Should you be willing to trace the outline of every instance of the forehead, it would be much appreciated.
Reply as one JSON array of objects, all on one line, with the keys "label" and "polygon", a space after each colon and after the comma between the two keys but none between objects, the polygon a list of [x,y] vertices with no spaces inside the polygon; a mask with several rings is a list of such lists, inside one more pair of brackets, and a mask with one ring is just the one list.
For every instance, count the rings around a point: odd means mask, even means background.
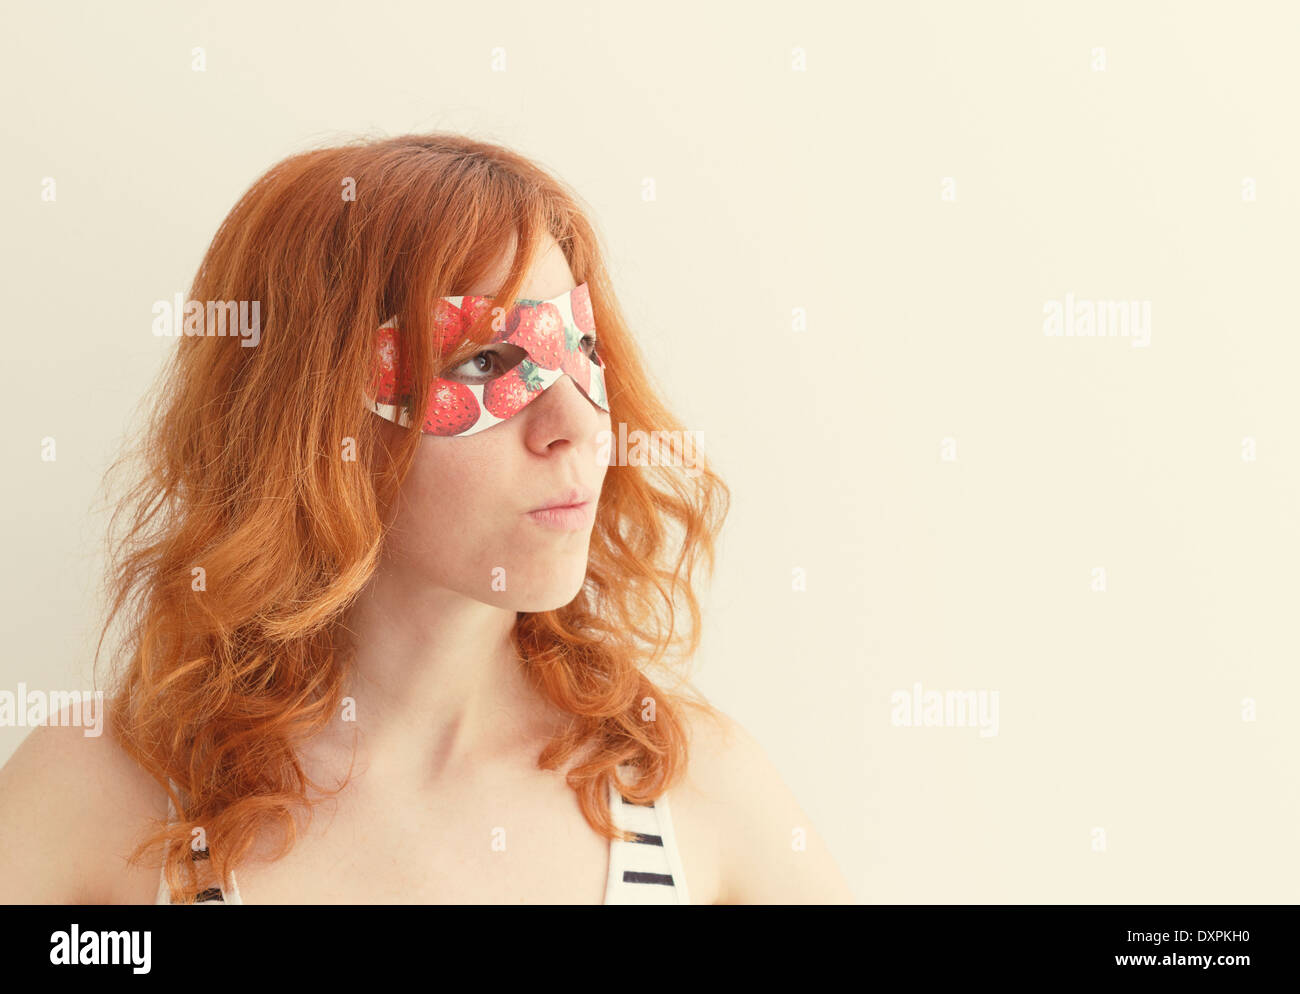
[{"label": "forehead", "polygon": [[[575,287],[576,283],[564,254],[552,236],[545,234],[518,294],[521,299],[549,300],[567,293]],[[457,295],[492,297],[503,286],[514,258],[517,236],[512,234],[509,251],[498,260],[495,268]]]}]

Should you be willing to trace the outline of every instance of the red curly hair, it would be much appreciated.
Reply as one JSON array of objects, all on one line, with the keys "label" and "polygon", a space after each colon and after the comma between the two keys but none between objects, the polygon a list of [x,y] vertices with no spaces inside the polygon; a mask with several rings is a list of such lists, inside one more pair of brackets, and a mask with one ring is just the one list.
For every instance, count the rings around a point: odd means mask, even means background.
[{"label": "red curly hair", "polygon": [[[633,431],[683,431],[658,396],[611,288],[592,225],[567,186],[513,150],[459,135],[437,133],[351,143],[292,155],[257,180],[226,217],[202,260],[188,299],[260,301],[261,333],[256,348],[216,334],[182,337],[160,377],[155,408],[138,447],[109,471],[138,458],[132,485],[111,516],[108,612],[95,658],[115,618],[125,623],[109,702],[112,731],[130,755],[168,791],[177,817],[151,832],[130,858],[161,857],[173,902],[184,903],[245,859],[264,828],[274,823],[283,831],[282,857],[296,841],[292,807],[315,805],[294,748],[336,719],[351,659],[338,636],[341,616],[374,572],[385,536],[385,515],[414,459],[421,436],[418,417],[390,451],[362,397],[373,383],[375,331],[390,316],[405,330],[402,360],[421,386],[413,407],[422,411],[437,370],[474,352],[491,330],[477,326],[445,356],[430,333],[433,304],[490,273],[518,238],[511,272],[495,298],[516,299],[544,232],[556,238],[578,283],[587,283],[606,368],[610,418]],[[529,675],[546,699],[575,718],[538,756],[538,769],[554,770],[579,755],[567,778],[592,829],[617,838],[605,794],[611,777],[632,801],[652,801],[680,779],[687,760],[686,708],[718,716],[684,675],[700,637],[700,609],[693,587],[696,570],[713,573],[715,541],[731,499],[723,481],[703,463],[695,475],[660,466],[610,466],[598,504],[585,583],[573,602],[557,610],[518,614],[512,638]],[[212,859],[194,862],[188,842],[201,825]],[[643,671],[651,665],[678,679],[662,688]],[[638,771],[637,783],[622,784],[615,767],[626,762]],[[196,596],[190,571],[202,564],[207,590]],[[340,458],[343,440],[355,440],[356,460]]]}]

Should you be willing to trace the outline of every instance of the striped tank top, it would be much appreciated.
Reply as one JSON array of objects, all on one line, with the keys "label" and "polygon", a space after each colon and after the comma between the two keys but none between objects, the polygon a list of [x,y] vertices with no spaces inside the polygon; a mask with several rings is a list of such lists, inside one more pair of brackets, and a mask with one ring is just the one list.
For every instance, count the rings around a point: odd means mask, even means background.
[{"label": "striped tank top", "polygon": [[[627,801],[611,782],[609,789],[611,815],[616,826],[633,834],[632,840],[611,839],[609,845],[609,864],[603,904],[608,905],[666,904],[689,904],[689,897],[674,830],[667,791],[652,803],[640,805]],[[210,887],[198,894],[196,904],[243,904],[233,869],[228,893],[220,887]],[[162,871],[155,904],[172,904]],[[208,850],[192,851],[193,861],[209,859]],[[174,808],[169,800],[169,819],[174,817]]]}]

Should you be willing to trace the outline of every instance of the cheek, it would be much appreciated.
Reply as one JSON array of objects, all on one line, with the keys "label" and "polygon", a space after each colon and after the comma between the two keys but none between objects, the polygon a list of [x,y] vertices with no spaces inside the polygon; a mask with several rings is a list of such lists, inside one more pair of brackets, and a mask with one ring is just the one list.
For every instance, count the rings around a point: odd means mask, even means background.
[{"label": "cheek", "polygon": [[595,439],[594,448],[597,471],[597,485],[602,484],[615,454],[614,450],[617,444],[617,436],[613,429],[611,418],[608,412],[602,412],[602,420]]},{"label": "cheek", "polygon": [[499,538],[513,502],[511,475],[499,452],[493,456],[490,445],[476,444],[474,436],[462,439],[425,438],[406,484],[399,521],[400,535],[394,538],[440,573],[454,573],[463,568],[473,566],[481,555],[488,553]]},{"label": "cheek", "polygon": [[[483,602],[520,610],[544,610],[565,603],[579,587],[586,569],[588,534],[565,536],[541,527],[525,515],[528,503],[541,496],[535,470],[529,466],[521,423],[516,427],[506,424],[464,439],[425,438],[404,487],[400,511],[390,534],[391,554],[424,582],[452,589]],[[609,465],[605,460],[594,473],[583,466],[582,483],[600,488]]]}]

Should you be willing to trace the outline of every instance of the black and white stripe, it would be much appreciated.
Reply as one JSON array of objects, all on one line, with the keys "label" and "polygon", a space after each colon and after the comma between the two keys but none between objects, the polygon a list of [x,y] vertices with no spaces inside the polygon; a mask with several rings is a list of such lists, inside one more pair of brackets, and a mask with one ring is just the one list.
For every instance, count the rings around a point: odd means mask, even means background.
[{"label": "black and white stripe", "polygon": [[[194,904],[227,904],[222,888],[217,885],[198,891]],[[160,870],[160,878],[159,887],[155,904],[171,904],[170,891],[166,884],[165,873]],[[209,860],[210,856],[208,849],[191,849],[191,860],[195,862]],[[168,806],[168,818],[169,822],[176,816],[175,808],[169,797]],[[241,903],[237,900],[229,903]]]},{"label": "black and white stripe", "polygon": [[[225,903],[223,892],[220,887],[214,886],[200,891],[196,898],[195,904]],[[192,850],[191,857],[192,861],[202,861],[210,859],[208,850],[204,848],[199,850]]]},{"label": "black and white stripe", "polygon": [[675,836],[667,794],[648,804],[633,804],[611,785],[610,797],[611,813],[617,826],[634,834],[631,841],[611,840],[605,904],[685,904],[689,901]]}]

